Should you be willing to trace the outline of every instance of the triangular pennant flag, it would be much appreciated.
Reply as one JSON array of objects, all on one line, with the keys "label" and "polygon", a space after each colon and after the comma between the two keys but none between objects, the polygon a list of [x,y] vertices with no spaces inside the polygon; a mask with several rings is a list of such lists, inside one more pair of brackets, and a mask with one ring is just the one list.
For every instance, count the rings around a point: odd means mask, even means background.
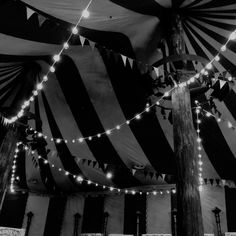
[{"label": "triangular pennant flag", "polygon": [[161,174],[162,179],[164,180],[166,175],[167,174]]},{"label": "triangular pennant flag", "polygon": [[155,67],[153,67],[157,77],[159,77],[159,68]]},{"label": "triangular pennant flag", "polygon": [[220,80],[219,79],[220,84],[220,88],[221,90],[224,85],[225,85],[226,81]]},{"label": "triangular pennant flag", "polygon": [[81,42],[81,45],[84,46],[85,38],[84,37],[80,35],[79,37]]},{"label": "triangular pennant flag", "polygon": [[217,186],[221,185],[220,184],[220,179],[215,179]]},{"label": "triangular pennant flag", "polygon": [[88,167],[89,165],[90,167],[90,165],[92,161],[93,160],[87,160]]},{"label": "triangular pennant flag", "polygon": [[132,175],[134,176],[137,170],[136,169],[132,169]]},{"label": "triangular pennant flag", "polygon": [[153,176],[154,178],[154,173],[152,172],[149,173],[149,174],[152,180]]},{"label": "triangular pennant flag", "polygon": [[27,20],[36,12],[31,9],[27,7],[26,6],[27,18]]},{"label": "triangular pennant flag", "polygon": [[89,44],[92,49],[93,50],[94,50],[95,44],[96,43],[90,40],[88,40],[89,42]]},{"label": "triangular pennant flag", "polygon": [[132,58],[128,58],[129,63],[131,68],[133,68],[133,59]]},{"label": "triangular pennant flag", "polygon": [[213,185],[214,179],[209,179],[211,185]]},{"label": "triangular pennant flag", "polygon": [[108,165],[109,164],[104,163],[104,170],[106,170]]},{"label": "triangular pennant flag", "polygon": [[44,22],[45,22],[47,18],[46,18],[43,16],[39,14],[38,13],[38,17],[39,27],[41,27]]},{"label": "triangular pennant flag", "polygon": [[155,173],[155,176],[158,181],[158,179],[159,175],[160,177],[159,173]]},{"label": "triangular pennant flag", "polygon": [[121,54],[122,59],[125,66],[126,66],[126,61],[127,57]]},{"label": "triangular pennant flag", "polygon": [[93,169],[95,167],[97,162],[95,161],[93,161],[92,163]]}]

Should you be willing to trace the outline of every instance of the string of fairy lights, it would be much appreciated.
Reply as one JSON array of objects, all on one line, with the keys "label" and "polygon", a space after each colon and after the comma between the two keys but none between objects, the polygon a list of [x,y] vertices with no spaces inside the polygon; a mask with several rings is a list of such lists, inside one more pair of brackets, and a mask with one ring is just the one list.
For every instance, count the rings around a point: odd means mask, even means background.
[{"label": "string of fairy lights", "polygon": [[73,27],[69,36],[65,42],[63,43],[62,47],[58,53],[53,56],[53,62],[50,66],[46,74],[44,75],[43,76],[42,81],[37,84],[35,89],[33,90],[31,95],[29,99],[25,100],[21,106],[21,108],[18,112],[16,116],[14,116],[9,119],[5,118],[4,121],[5,123],[10,124],[14,123],[15,122],[24,115],[24,112],[26,108],[30,106],[30,103],[34,101],[34,98],[38,96],[39,92],[43,89],[45,83],[48,81],[50,73],[54,73],[56,69],[55,66],[60,60],[61,55],[65,49],[66,51],[69,47],[69,43],[72,37],[73,36],[78,34],[79,32],[78,27],[80,23],[83,18],[87,18],[89,17],[89,13],[88,9],[92,2],[92,0],[89,1],[89,2],[83,11],[74,27]]},{"label": "string of fairy lights", "polygon": [[[123,189],[115,187],[110,185],[110,186],[102,184],[96,182],[86,178],[81,175],[75,175],[64,169],[65,168],[58,167],[50,161],[46,159],[39,155],[38,156],[38,161],[39,159],[43,160],[43,164],[48,165],[49,165],[54,169],[65,176],[71,176],[80,184],[84,183],[88,185],[92,185],[101,189],[102,190],[107,190],[111,192],[129,194],[134,194],[132,195],[138,194],[142,195],[143,194],[150,195],[154,195],[161,194],[159,195],[165,194],[176,193],[176,189],[172,187],[173,188],[167,189],[162,189],[158,190],[156,189],[152,191],[146,191],[135,189]],[[16,179],[19,179],[19,177],[15,175],[17,167],[17,163],[18,155],[22,150],[29,151],[33,156],[36,152],[32,150],[26,145],[25,145],[21,142],[17,142],[15,150],[13,163],[12,168],[12,173],[10,183],[10,190],[11,192],[15,192],[14,183]],[[107,173],[110,174],[105,176],[109,179],[113,178],[112,177],[112,173]]]},{"label": "string of fairy lights", "polygon": [[202,150],[201,144],[200,131],[200,127],[201,121],[199,117],[200,110],[201,108],[198,101],[195,101],[196,106],[197,104],[196,110],[196,114],[197,118],[196,122],[197,128],[197,137],[196,142],[197,140],[197,149],[198,165],[198,174],[199,184],[199,188],[200,192],[202,190],[203,180],[202,173],[203,169],[202,167],[203,165],[201,149]]},{"label": "string of fairy lights", "polygon": [[[69,42],[73,35],[77,35],[79,31],[78,27],[80,23],[83,18],[88,18],[90,14],[89,13],[88,9],[90,5],[92,2],[92,0],[90,0],[80,16],[79,19],[75,25],[72,29],[70,34],[66,41],[64,42],[62,47],[58,54],[54,55],[53,58],[53,62],[50,66],[49,69],[45,75],[43,76],[42,81],[37,84],[35,89],[32,92],[32,94],[29,99],[25,100],[22,105],[20,110],[18,111],[17,115],[10,118],[2,118],[4,119],[4,123],[9,124],[11,124],[15,122],[24,115],[24,112],[27,107],[29,107],[31,102],[33,102],[35,97],[38,96],[39,92],[43,89],[45,83],[48,81],[50,73],[54,73],[56,69],[55,66],[60,60],[60,57],[64,50],[67,50],[69,47]],[[227,50],[227,46],[230,41],[236,39],[236,30],[234,30],[230,35],[225,44],[221,46],[220,50],[217,53],[209,62],[209,63],[205,65],[201,71],[197,73],[189,79],[187,81],[179,83],[180,84],[175,84],[175,88],[177,86],[186,86],[192,83],[202,75],[208,75],[208,71],[212,69],[213,67],[213,63],[215,62],[219,62],[220,58],[220,54],[226,51]],[[135,115],[131,120],[134,119],[139,119],[140,115],[150,109],[152,105],[147,107],[140,113]],[[105,130],[105,134],[110,134],[111,130]],[[173,90],[171,89],[164,94],[168,94]],[[121,128],[118,126],[114,128],[111,129],[113,130]],[[91,136],[84,138],[86,139],[90,139],[93,137]],[[129,120],[125,121],[129,124]],[[100,134],[96,135],[100,136]]]}]

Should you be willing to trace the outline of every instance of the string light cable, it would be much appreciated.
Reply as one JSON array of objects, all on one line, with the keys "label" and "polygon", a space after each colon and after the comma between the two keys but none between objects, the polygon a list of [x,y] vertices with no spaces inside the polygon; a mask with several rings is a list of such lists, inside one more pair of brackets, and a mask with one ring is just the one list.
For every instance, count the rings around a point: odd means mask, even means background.
[{"label": "string light cable", "polygon": [[47,72],[43,77],[42,81],[37,84],[35,89],[32,92],[32,94],[28,100],[25,100],[21,106],[21,108],[18,112],[17,115],[10,118],[4,118],[4,122],[8,124],[11,124],[15,122],[24,115],[24,112],[27,107],[29,107],[31,102],[33,102],[35,97],[38,96],[39,92],[43,89],[43,85],[48,81],[50,72],[51,73],[54,73],[56,69],[55,68],[56,62],[57,64],[60,60],[61,55],[63,52],[63,51],[68,49],[69,47],[69,42],[71,39],[73,35],[77,35],[79,31],[78,32],[78,27],[80,23],[83,18],[87,18],[89,17],[89,13],[88,9],[92,2],[92,0],[90,0],[80,16],[79,19],[75,25],[72,29],[70,34],[66,41],[64,42],[62,47],[60,51],[55,55],[53,57],[53,62],[50,66],[48,71]]},{"label": "string light cable", "polygon": [[[176,189],[172,187],[168,189],[162,189],[158,190],[156,189],[152,191],[146,191],[135,189],[126,189],[128,188],[123,189],[112,186],[104,185],[86,178],[81,175],[75,175],[64,169],[60,167],[60,168],[48,160],[39,155],[38,154],[37,158],[43,160],[43,164],[48,165],[52,166],[50,167],[56,170],[65,176],[71,176],[80,184],[85,183],[88,185],[92,185],[99,188],[100,189],[104,190],[108,190],[111,192],[121,193],[130,194],[134,194],[132,195],[138,194],[143,195],[141,194],[152,195],[150,194],[154,195],[161,194],[159,195],[165,194],[176,193]],[[16,164],[16,160],[18,157],[18,153],[22,150],[28,151],[30,154],[34,155],[35,151],[31,150],[31,148],[21,142],[18,142],[15,151],[13,164],[12,169],[12,173],[10,189],[11,192],[15,192],[14,183],[16,178],[18,178],[19,177],[15,177],[15,172],[17,167]],[[106,176],[106,178],[111,178],[107,176]]]},{"label": "string light cable", "polygon": [[[19,112],[18,111],[17,115],[10,118],[4,118],[4,123],[8,124],[12,124],[13,123],[21,117],[23,116],[24,112],[25,109],[29,106],[32,101],[34,101],[34,97],[38,96],[39,92],[39,91],[43,89],[43,84],[47,82],[48,80],[48,75],[55,72],[55,67],[56,63],[60,61],[60,57],[63,51],[69,48],[69,42],[72,36],[78,34],[78,26],[83,18],[85,18],[89,17],[89,14],[88,9],[90,5],[92,2],[92,0],[90,0],[86,7],[82,12],[78,21],[74,27],[73,27],[69,36],[67,40],[63,43],[63,47],[61,49],[58,54],[54,55],[53,58],[54,61],[49,68],[48,72],[44,75],[42,81],[36,85],[36,89],[32,91],[32,95],[29,99],[24,101]],[[220,53],[225,52],[227,48],[228,43],[232,40],[236,40],[236,30],[234,30],[230,35],[225,44],[221,46],[220,50],[217,53],[213,58],[201,71],[197,73],[185,82],[182,82],[177,85],[180,86],[186,86],[192,83],[202,75],[208,75],[208,70],[211,70],[213,67],[213,62],[218,62],[220,59]],[[175,86],[176,88],[176,83]]]}]

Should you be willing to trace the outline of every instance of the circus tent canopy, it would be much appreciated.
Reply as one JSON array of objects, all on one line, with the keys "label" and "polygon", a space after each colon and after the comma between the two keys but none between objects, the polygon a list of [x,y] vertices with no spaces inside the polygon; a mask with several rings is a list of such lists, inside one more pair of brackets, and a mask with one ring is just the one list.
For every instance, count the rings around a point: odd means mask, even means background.
[{"label": "circus tent canopy", "polygon": [[[19,161],[20,186],[37,191],[58,190],[69,191],[77,191],[84,190],[71,175],[67,176],[57,169],[61,168],[73,175],[80,175],[102,185],[114,185],[120,188],[148,185],[171,183],[176,171],[174,157],[171,119],[167,119],[172,110],[169,99],[162,100],[161,106],[153,107],[149,113],[144,113],[140,119],[133,119],[127,126],[126,122],[144,110],[147,103],[151,104],[159,99],[159,95],[171,88],[159,89],[157,95],[150,82],[158,80],[152,65],[164,57],[172,54],[169,45],[170,25],[168,20],[172,14],[180,14],[183,23],[186,52],[200,56],[210,61],[227,41],[231,32],[236,29],[235,20],[236,13],[234,1],[195,0],[177,1],[163,1],[157,0],[124,2],[119,0],[93,0],[89,8],[90,17],[81,21],[78,35],[72,37],[70,49],[64,51],[60,61],[56,66],[56,73],[51,73],[41,93],[31,104],[28,114],[30,114],[29,125],[46,136],[43,150],[48,153],[43,157],[58,168],[53,168],[42,160],[38,160],[38,153],[33,155],[26,152],[26,161]],[[47,71],[52,62],[52,56],[59,52],[88,1],[59,0],[4,1],[0,9],[0,104],[3,117],[15,115],[24,100],[28,99],[33,89]],[[193,99],[202,100],[205,109],[214,112],[206,101],[212,95],[218,111],[222,114],[223,122],[219,123],[214,117],[202,117],[201,134],[203,148],[203,178],[212,179],[226,179],[235,180],[236,155],[234,126],[226,122],[235,123],[236,111],[234,104],[236,100],[234,82],[225,82],[224,78],[217,81],[211,89],[207,89],[206,93],[192,94]],[[225,78],[235,74],[235,42],[231,41],[227,46],[227,51],[220,53],[220,62],[215,62],[212,70],[217,74],[217,79],[220,72]],[[198,72],[205,66],[201,63],[192,62],[188,66]],[[170,73],[173,69],[170,64],[159,68],[160,77],[165,69]],[[99,138],[97,134],[103,133],[114,128],[112,132]],[[114,175],[112,179],[107,179],[106,174],[110,170]],[[82,143],[78,142],[80,137],[87,137]],[[123,123],[120,130],[115,127]],[[65,140],[57,143],[57,139]],[[28,139],[33,138],[29,134]]]}]

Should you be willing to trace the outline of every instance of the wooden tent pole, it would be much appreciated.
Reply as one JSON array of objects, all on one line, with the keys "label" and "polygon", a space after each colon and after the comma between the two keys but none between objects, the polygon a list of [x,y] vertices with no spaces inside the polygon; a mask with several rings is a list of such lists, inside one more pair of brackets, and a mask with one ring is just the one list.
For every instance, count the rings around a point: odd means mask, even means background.
[{"label": "wooden tent pole", "polygon": [[[198,177],[196,145],[195,144],[196,140],[192,117],[190,94],[189,90],[187,86],[177,86],[172,93],[172,109],[174,144],[174,149],[177,166],[177,236],[203,236],[203,228],[201,206],[200,197],[198,187]],[[181,21],[177,15],[174,27],[173,25],[172,43],[174,54],[179,55],[186,53],[183,39],[183,33]],[[186,81],[190,77],[189,73],[186,69],[186,64],[183,60],[181,65],[178,64],[176,78],[177,82],[181,82]]]},{"label": "wooden tent pole", "polygon": [[1,207],[2,209],[2,204],[4,200],[5,195],[8,188],[9,179],[11,170],[11,166],[13,162],[14,155],[14,151],[16,146],[17,139],[16,134],[17,132],[15,128],[9,128],[3,141],[0,147],[0,197]]}]

